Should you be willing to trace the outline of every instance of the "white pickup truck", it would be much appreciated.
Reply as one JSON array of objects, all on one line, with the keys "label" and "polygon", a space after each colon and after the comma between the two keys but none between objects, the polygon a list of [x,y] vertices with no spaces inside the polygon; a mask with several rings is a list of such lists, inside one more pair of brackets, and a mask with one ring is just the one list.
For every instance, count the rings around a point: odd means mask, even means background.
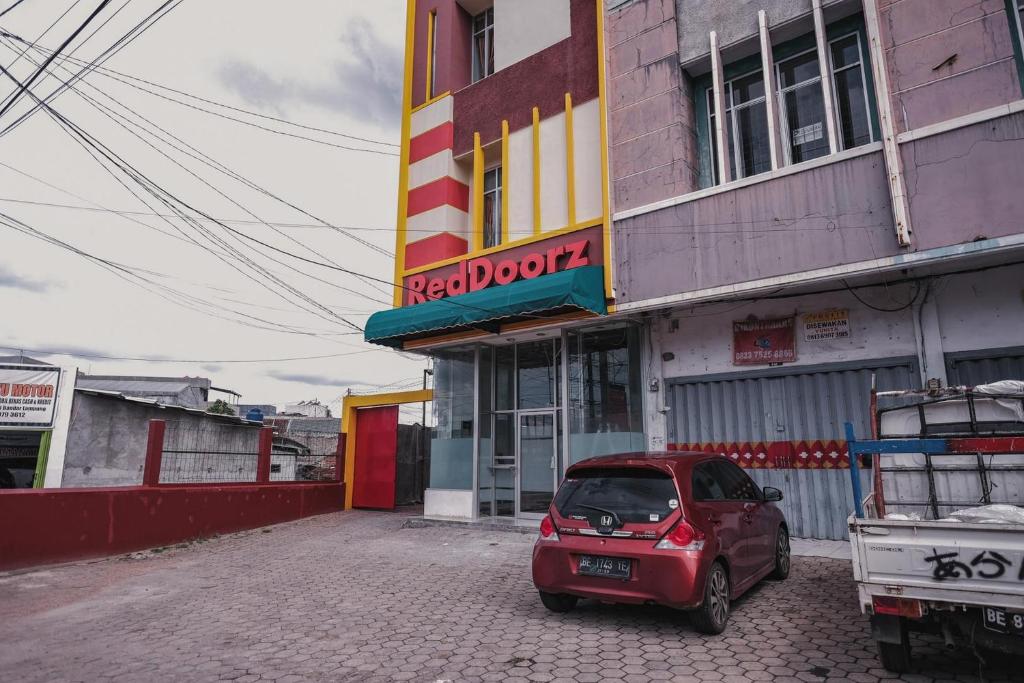
[{"label": "white pickup truck", "polygon": [[[911,669],[910,631],[929,632],[943,638],[948,648],[967,646],[982,658],[985,649],[1024,655],[1024,382],[1000,382],[993,385],[926,392],[872,392],[873,440],[863,441],[852,438],[852,426],[847,426],[855,492],[859,489],[858,459],[871,457],[872,490],[849,521],[854,573],[862,611],[868,614],[883,666],[894,673]],[[877,409],[877,401],[896,401],[896,407]]]}]

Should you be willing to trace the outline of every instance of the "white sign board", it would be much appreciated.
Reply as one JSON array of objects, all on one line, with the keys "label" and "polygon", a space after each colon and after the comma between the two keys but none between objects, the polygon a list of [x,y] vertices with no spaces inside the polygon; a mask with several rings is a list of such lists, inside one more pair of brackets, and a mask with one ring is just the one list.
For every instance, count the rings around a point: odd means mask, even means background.
[{"label": "white sign board", "polygon": [[849,313],[847,309],[833,309],[817,313],[808,313],[803,316],[804,336],[805,341],[812,342],[845,339],[850,337],[850,330]]},{"label": "white sign board", "polygon": [[55,366],[25,365],[14,365],[0,364],[0,427],[11,427],[49,429],[53,426],[59,386],[60,368]]}]

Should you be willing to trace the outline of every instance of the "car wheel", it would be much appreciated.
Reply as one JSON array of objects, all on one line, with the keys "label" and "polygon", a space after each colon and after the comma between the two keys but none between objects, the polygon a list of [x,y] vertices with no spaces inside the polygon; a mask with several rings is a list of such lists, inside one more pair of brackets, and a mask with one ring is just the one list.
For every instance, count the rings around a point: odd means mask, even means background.
[{"label": "car wheel", "polygon": [[721,563],[715,562],[711,567],[708,573],[705,586],[703,603],[701,607],[691,613],[691,621],[699,632],[709,634],[719,634],[724,631],[729,617],[730,607],[729,597],[730,593],[728,576]]},{"label": "car wheel", "polygon": [[784,527],[780,527],[777,533],[775,548],[775,563],[770,578],[776,580],[785,580],[788,576],[790,572],[791,562],[791,553],[789,537],[787,531]]},{"label": "car wheel", "polygon": [[578,597],[569,595],[549,593],[542,591],[538,591],[543,604],[548,610],[558,613],[563,613],[571,611],[577,605]]},{"label": "car wheel", "polygon": [[911,651],[909,640],[904,633],[903,642],[899,643],[895,643],[876,641],[880,660],[883,667],[887,670],[894,673],[906,673],[911,671]]}]

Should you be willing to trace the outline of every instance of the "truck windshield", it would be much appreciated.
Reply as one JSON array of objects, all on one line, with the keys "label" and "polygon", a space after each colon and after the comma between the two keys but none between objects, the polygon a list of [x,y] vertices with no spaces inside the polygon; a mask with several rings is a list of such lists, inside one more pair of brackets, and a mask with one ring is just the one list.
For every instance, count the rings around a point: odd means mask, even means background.
[{"label": "truck windshield", "polygon": [[615,512],[623,523],[655,523],[664,520],[678,505],[678,494],[673,479],[665,473],[644,468],[596,469],[576,470],[564,481],[555,498],[554,505],[562,517],[589,518],[594,514],[593,507]]}]

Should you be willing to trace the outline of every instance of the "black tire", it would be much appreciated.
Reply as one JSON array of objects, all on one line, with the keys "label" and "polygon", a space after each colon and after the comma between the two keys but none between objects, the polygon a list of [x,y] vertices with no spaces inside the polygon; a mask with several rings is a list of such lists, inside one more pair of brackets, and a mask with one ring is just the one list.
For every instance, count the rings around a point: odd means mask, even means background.
[{"label": "black tire", "polygon": [[565,594],[557,594],[538,591],[543,604],[548,610],[558,613],[565,613],[571,611],[576,605],[578,601],[578,597]]},{"label": "black tire", "polygon": [[887,670],[894,673],[906,673],[911,671],[911,650],[908,637],[904,630],[903,643],[893,643],[876,641],[880,660],[883,667]]},{"label": "black tire", "polygon": [[727,572],[721,563],[716,561],[708,571],[702,605],[691,613],[691,621],[698,632],[716,635],[724,631],[728,622],[730,610],[729,591],[729,580]]},{"label": "black tire", "polygon": [[775,564],[769,578],[775,580],[785,580],[789,576],[791,565],[791,558],[789,537],[786,528],[780,526],[777,533],[775,545]]}]

